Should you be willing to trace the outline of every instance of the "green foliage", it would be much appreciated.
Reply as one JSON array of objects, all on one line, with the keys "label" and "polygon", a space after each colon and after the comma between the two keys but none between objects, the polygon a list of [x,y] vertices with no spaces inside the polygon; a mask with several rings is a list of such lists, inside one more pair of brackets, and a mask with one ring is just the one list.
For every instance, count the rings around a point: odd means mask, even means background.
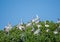
[{"label": "green foliage", "polygon": [[[44,22],[40,22],[38,23],[42,25],[42,27],[40,27],[41,33],[40,31],[39,35],[33,35],[35,34],[31,32],[32,26],[28,27],[27,26],[25,31],[20,31],[22,30],[17,29],[17,27],[15,26],[10,30],[8,34],[5,34],[7,33],[3,30],[0,30],[0,42],[60,42],[60,28],[58,27],[60,24],[52,22],[51,20],[51,22],[47,21],[46,21],[48,25],[49,23],[49,27],[47,28],[44,26],[46,24]],[[58,30],[58,34],[54,34],[53,31],[57,29]],[[37,27],[36,25],[38,24],[34,24],[33,26],[35,29],[36,31]],[[50,30],[49,32],[46,32],[46,29],[51,29]],[[25,25],[24,24],[24,26],[25,26]]]}]

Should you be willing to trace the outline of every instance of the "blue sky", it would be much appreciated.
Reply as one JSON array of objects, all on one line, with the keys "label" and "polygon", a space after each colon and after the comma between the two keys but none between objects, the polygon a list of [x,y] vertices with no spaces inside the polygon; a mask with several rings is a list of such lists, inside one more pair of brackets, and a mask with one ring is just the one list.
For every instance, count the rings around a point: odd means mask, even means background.
[{"label": "blue sky", "polygon": [[60,18],[60,0],[0,0],[0,29],[3,29],[5,25],[7,25],[9,22],[13,25],[15,25],[19,23],[21,19],[22,18],[24,22],[27,22],[31,20],[32,18],[33,16],[34,18],[36,14],[38,14],[40,18],[40,20],[50,20],[51,22],[51,20],[55,22],[57,21],[57,18]]}]

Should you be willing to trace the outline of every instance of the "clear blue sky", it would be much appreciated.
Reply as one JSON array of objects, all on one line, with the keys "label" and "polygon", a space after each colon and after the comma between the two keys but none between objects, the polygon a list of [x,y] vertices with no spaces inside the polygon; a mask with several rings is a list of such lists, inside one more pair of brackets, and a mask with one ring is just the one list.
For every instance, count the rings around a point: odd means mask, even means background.
[{"label": "clear blue sky", "polygon": [[24,22],[27,22],[31,20],[34,15],[34,18],[36,14],[38,14],[41,20],[51,20],[55,22],[57,21],[57,18],[60,18],[60,0],[29,0],[31,1],[25,0],[0,0],[0,29],[3,29],[6,24],[7,26],[8,22],[11,22],[13,26],[14,25],[15,25],[19,23],[21,18],[22,18]]}]

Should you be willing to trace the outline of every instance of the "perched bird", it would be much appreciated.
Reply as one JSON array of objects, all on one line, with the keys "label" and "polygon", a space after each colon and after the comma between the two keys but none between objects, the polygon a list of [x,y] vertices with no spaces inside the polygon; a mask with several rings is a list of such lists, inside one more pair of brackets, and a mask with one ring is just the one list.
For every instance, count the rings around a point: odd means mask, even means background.
[{"label": "perched bird", "polygon": [[17,26],[17,28],[23,31],[25,30],[25,26],[24,28],[22,20],[21,18],[21,24],[20,22]]},{"label": "perched bird", "polygon": [[36,14],[35,23],[39,23],[40,19],[39,21],[39,16],[37,15]]},{"label": "perched bird", "polygon": [[26,26],[27,27],[32,25],[32,23],[27,23]]},{"label": "perched bird", "polygon": [[46,32],[49,32],[49,29],[47,29]]},{"label": "perched bird", "polygon": [[56,30],[52,33],[57,34],[58,34],[58,31]]},{"label": "perched bird", "polygon": [[37,24],[37,26],[38,28],[43,27],[41,25]]},{"label": "perched bird", "polygon": [[46,21],[45,22],[45,27],[49,27],[49,23],[48,25]]},{"label": "perched bird", "polygon": [[11,30],[12,26],[9,22],[7,26],[5,26],[5,30],[7,34],[9,34],[9,30]]},{"label": "perched bird", "polygon": [[32,25],[32,30],[30,31],[34,32],[35,30],[35,29]]},{"label": "perched bird", "polygon": [[39,23],[39,20],[38,20],[34,22],[37,23],[35,24]]},{"label": "perched bird", "polygon": [[12,27],[12,26],[9,22],[7,26],[5,26],[6,31],[10,30]]},{"label": "perched bird", "polygon": [[36,15],[36,18],[32,19],[32,22],[39,23],[40,20],[39,19],[38,15]]},{"label": "perched bird", "polygon": [[37,29],[34,33],[34,35],[38,35],[40,33],[40,29]]},{"label": "perched bird", "polygon": [[49,25],[47,24],[45,24],[45,27],[49,27]]},{"label": "perched bird", "polygon": [[25,30],[25,27],[20,25],[20,26],[17,27],[21,30]]}]

